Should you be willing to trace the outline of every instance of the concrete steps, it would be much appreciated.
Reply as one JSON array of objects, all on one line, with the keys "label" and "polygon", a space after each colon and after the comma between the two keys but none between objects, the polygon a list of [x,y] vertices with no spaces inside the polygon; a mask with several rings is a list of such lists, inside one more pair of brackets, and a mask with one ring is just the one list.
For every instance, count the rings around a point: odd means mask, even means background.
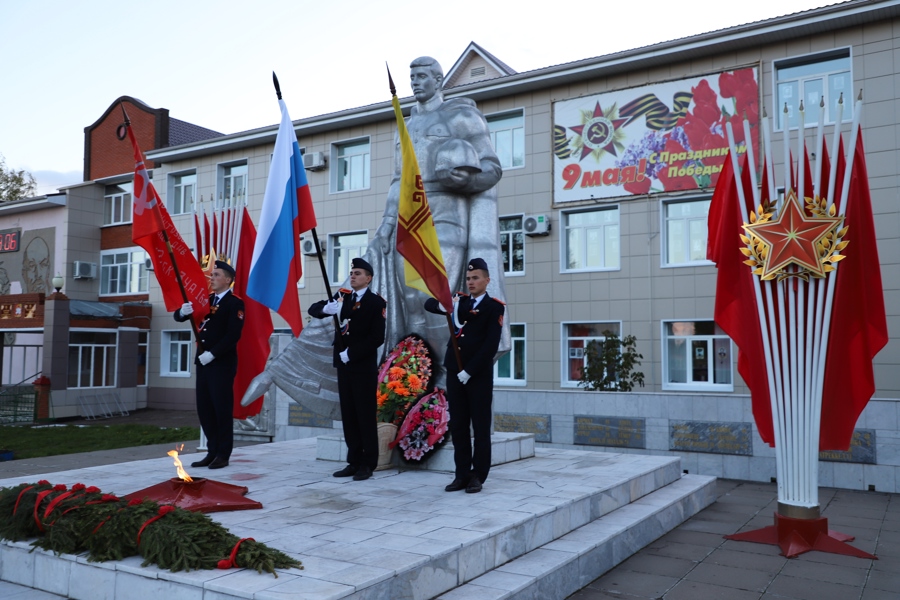
[{"label": "concrete steps", "polygon": [[[140,557],[118,562],[88,563],[84,556],[55,556],[21,543],[0,543],[0,579],[76,599],[123,600],[164,597],[168,600],[273,600],[277,598],[429,600],[475,598],[564,598],[714,501],[714,477],[682,476],[678,458],[546,449],[533,450],[535,456],[495,466],[481,494],[445,493],[442,488],[452,477],[439,471],[382,471],[366,482],[332,478],[335,463],[316,459],[316,440],[298,440],[236,449],[230,468],[214,473],[217,480],[250,486],[248,497],[263,503],[264,509],[211,514],[238,537],[252,537],[301,559],[305,570],[287,570],[274,577],[241,570],[178,573],[140,567]],[[85,482],[122,495],[172,476],[171,458],[147,461],[57,473],[45,478],[55,483]],[[0,481],[4,487],[24,480]]]}]

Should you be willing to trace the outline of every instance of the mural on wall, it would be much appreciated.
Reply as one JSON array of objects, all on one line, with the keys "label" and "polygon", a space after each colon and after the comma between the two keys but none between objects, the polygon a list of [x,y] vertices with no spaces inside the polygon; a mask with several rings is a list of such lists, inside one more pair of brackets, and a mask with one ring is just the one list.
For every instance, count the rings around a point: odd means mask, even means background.
[{"label": "mural on wall", "polygon": [[554,203],[714,187],[728,151],[725,124],[732,121],[739,153],[746,152],[742,120],[746,117],[750,123],[752,147],[758,148],[759,116],[758,67],[752,67],[555,102],[553,139],[554,157]]},{"label": "mural on wall", "polygon": [[55,248],[55,227],[45,228],[21,232],[16,244],[3,244],[0,254],[0,295],[23,293],[40,293],[49,294],[53,292],[52,283]]}]

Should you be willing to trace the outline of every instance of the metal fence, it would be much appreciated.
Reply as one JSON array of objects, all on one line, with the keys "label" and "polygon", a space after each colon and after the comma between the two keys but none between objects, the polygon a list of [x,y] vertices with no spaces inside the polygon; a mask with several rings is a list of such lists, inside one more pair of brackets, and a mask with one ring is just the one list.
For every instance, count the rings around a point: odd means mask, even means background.
[{"label": "metal fence", "polygon": [[0,390],[0,424],[31,423],[36,422],[36,398],[37,394],[33,385],[8,386]]}]

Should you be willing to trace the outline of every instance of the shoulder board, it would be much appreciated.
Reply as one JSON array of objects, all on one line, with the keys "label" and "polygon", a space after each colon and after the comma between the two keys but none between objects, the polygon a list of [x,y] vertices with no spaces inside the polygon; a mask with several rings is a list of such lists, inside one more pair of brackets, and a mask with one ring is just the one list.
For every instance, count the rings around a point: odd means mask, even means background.
[{"label": "shoulder board", "polygon": [[341,288],[337,291],[341,294],[351,294],[353,293],[351,289]]},{"label": "shoulder board", "polygon": [[459,292],[456,294],[460,297],[469,297],[469,295],[465,293],[461,292]]},{"label": "shoulder board", "polygon": [[239,296],[233,292],[230,294],[235,298],[239,300],[243,301],[243,298]]},{"label": "shoulder board", "polygon": [[499,299],[495,297],[491,297],[489,298],[495,301],[504,306],[506,306],[506,303]]}]

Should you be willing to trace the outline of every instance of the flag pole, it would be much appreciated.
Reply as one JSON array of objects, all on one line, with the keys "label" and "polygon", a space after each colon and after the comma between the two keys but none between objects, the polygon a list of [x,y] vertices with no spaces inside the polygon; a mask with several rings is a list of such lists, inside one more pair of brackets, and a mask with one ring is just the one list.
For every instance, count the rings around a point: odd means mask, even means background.
[{"label": "flag pole", "polygon": [[[185,303],[189,301],[179,268],[178,267],[168,234],[164,225],[161,231],[176,277],[180,292]],[[189,319],[199,349],[202,347],[199,335],[199,329],[192,316]],[[120,107],[124,116],[124,124],[126,131],[130,129],[131,125],[130,120],[125,109],[124,104],[120,103]],[[159,209],[158,204],[154,204],[151,208],[158,213]]]},{"label": "flag pole", "polygon": [[[312,235],[318,261],[322,275],[323,280],[329,300],[332,299],[332,292],[317,233],[314,226],[310,231]],[[339,347],[343,348],[343,343],[338,315],[332,315],[334,325]],[[272,76],[277,98],[280,103],[283,99],[279,81],[275,72],[273,71]],[[295,257],[295,261],[300,261],[299,255]]]}]

